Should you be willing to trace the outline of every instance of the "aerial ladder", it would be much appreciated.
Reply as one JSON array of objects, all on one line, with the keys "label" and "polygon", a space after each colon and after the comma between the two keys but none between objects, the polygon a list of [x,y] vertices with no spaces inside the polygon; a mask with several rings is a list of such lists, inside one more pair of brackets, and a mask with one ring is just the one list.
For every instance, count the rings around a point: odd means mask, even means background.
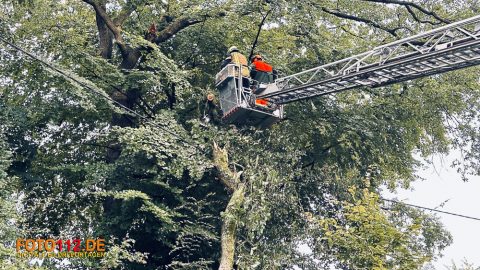
[{"label": "aerial ladder", "polygon": [[[267,127],[283,118],[284,104],[362,87],[375,88],[473,66],[480,65],[480,15],[479,15],[419,34],[377,47],[369,51],[340,60],[277,79],[272,84],[262,85],[255,91],[247,87],[243,87],[241,75],[237,66],[229,64],[216,75],[216,86],[220,93],[220,103],[223,114],[222,120],[226,123]],[[268,101],[268,106],[256,104],[259,99]]]}]

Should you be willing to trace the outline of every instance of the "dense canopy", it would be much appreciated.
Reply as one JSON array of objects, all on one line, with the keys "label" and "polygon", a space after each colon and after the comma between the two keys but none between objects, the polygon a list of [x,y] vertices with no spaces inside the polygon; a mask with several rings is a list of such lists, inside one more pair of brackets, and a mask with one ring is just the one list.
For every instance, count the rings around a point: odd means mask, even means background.
[{"label": "dense canopy", "polygon": [[[44,260],[39,269],[60,269],[67,263],[73,269],[326,269],[419,269],[439,256],[452,240],[436,216],[401,204],[387,204],[380,196],[382,190],[408,186],[418,178],[415,172],[434,155],[446,154],[453,149],[461,149],[464,157],[453,164],[466,177],[480,174],[479,107],[480,90],[476,67],[376,89],[361,89],[289,104],[285,109],[286,118],[269,129],[221,124],[219,108],[206,106],[206,93],[215,92],[214,79],[228,48],[234,44],[245,54],[260,53],[283,75],[331,62],[378,45],[474,15],[480,8],[478,1],[425,0],[421,1],[371,0],[222,1],[72,0],[3,0],[0,4],[0,37],[25,49],[49,63],[51,68],[0,41],[0,269],[24,269],[29,262],[15,257],[15,238],[106,238],[108,255],[101,259]],[[215,119],[209,123],[201,122],[204,112],[211,113]]]}]

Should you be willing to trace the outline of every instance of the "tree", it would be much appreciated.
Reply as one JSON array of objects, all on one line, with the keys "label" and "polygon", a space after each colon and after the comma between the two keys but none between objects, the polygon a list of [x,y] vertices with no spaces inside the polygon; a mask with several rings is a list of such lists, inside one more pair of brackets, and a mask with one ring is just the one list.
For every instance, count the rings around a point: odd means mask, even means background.
[{"label": "tree", "polygon": [[[345,269],[413,269],[434,258],[452,240],[435,218],[406,207],[386,208],[377,195],[385,184],[392,189],[413,182],[419,163],[414,157],[415,151],[424,157],[449,151],[450,147],[471,146],[464,168],[466,172],[477,172],[476,144],[469,144],[477,136],[478,86],[471,70],[396,85],[373,91],[366,89],[298,103],[287,107],[287,119],[269,130],[221,125],[207,125],[199,121],[206,92],[211,90],[213,78],[227,48],[234,43],[246,53],[260,29],[257,49],[285,74],[328,62],[375,45],[468,16],[467,11],[478,8],[474,1],[452,7],[451,1],[427,1],[422,5],[404,1],[130,1],[32,1],[3,1],[0,34],[60,67],[73,79],[69,79],[8,47],[0,47],[1,74],[5,107],[12,112],[8,117],[12,125],[5,130],[6,139],[15,156],[8,168],[8,175],[18,177],[24,194],[23,227],[31,237],[104,237],[108,240],[111,256],[100,261],[71,261],[76,269],[217,269],[292,269],[296,265],[308,270],[333,265]],[[307,255],[297,249],[300,244],[307,245],[313,252]],[[266,13],[265,28],[258,27]],[[47,267],[56,265],[54,261],[47,261]]]},{"label": "tree", "polygon": [[448,269],[455,270],[476,270],[480,268],[474,266],[474,265],[469,263],[468,261],[464,259],[461,266],[457,266],[454,262],[452,262],[452,266],[448,267]]}]

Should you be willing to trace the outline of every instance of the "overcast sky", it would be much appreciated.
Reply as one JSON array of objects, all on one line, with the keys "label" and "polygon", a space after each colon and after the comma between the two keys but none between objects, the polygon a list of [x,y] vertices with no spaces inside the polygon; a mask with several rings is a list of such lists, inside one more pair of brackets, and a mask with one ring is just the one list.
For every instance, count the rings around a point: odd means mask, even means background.
[{"label": "overcast sky", "polygon": [[[460,176],[455,169],[450,167],[451,162],[460,154],[454,153],[449,156],[444,158],[434,158],[433,165],[419,172],[420,176],[427,180],[422,181],[418,181],[412,184],[413,190],[400,190],[395,194],[385,193],[385,198],[391,198],[395,197],[406,202],[431,208],[435,208],[445,201],[450,200],[440,209],[442,210],[480,218],[480,177],[470,177],[470,182],[463,182]],[[478,267],[480,266],[480,221],[471,220],[459,217],[441,214],[437,214],[447,229],[453,235],[453,244],[446,249],[442,258],[433,263],[437,270],[443,270],[447,269],[446,265],[451,266],[454,260],[458,267],[464,258]]]}]

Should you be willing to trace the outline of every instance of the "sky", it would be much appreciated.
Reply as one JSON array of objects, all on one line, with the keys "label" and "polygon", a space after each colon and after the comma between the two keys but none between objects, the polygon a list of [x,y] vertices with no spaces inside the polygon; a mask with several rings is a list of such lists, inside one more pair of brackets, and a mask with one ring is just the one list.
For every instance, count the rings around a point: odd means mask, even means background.
[{"label": "sky", "polygon": [[[469,182],[463,182],[460,175],[455,169],[450,167],[450,165],[454,159],[459,157],[459,153],[455,152],[444,158],[436,157],[433,160],[433,164],[422,170],[418,171],[418,175],[426,180],[418,180],[412,184],[411,190],[399,190],[394,194],[387,192],[383,194],[385,198],[396,198],[407,203],[433,208],[437,207],[444,202],[448,200],[443,207],[437,209],[480,218],[480,176],[475,176],[469,177]],[[453,260],[458,267],[464,259],[480,268],[480,221],[466,219],[459,217],[442,214],[437,214],[446,228],[452,235],[453,239],[453,243],[443,251],[444,256],[433,263],[437,270],[444,270],[449,269],[445,266],[451,266]]]}]

